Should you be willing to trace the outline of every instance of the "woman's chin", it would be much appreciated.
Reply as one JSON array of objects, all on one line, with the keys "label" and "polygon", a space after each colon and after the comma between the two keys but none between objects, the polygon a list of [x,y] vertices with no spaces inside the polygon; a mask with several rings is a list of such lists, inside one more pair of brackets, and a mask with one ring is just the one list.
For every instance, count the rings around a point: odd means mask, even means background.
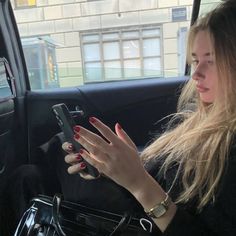
[{"label": "woman's chin", "polygon": [[214,100],[212,97],[206,96],[200,94],[200,98],[202,102],[207,104],[211,104],[215,101]]}]

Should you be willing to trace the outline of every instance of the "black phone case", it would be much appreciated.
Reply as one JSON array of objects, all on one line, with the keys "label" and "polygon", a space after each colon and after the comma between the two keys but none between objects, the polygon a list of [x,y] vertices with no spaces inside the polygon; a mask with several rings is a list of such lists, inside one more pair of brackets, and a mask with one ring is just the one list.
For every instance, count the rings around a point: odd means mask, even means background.
[{"label": "black phone case", "polygon": [[[57,119],[59,125],[61,129],[65,136],[66,141],[71,142],[77,152],[81,149],[81,145],[77,142],[74,139],[74,134],[73,127],[76,125],[67,107],[64,103],[60,103],[62,104],[57,104],[51,107]],[[94,177],[100,176],[99,175],[99,173],[97,169],[84,160],[82,161],[86,163],[86,168],[82,171],[84,171]]]}]

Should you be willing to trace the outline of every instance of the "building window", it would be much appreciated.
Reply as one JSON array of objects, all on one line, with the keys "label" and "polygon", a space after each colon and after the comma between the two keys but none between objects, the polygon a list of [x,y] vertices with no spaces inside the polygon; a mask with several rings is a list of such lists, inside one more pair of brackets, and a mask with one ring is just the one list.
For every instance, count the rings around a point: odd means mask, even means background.
[{"label": "building window", "polygon": [[36,6],[36,0],[15,0],[15,8],[20,8],[31,7]]},{"label": "building window", "polygon": [[146,28],[127,30],[108,31],[93,33],[81,33],[81,42],[84,78],[85,82],[116,80],[157,76],[162,76],[162,72],[161,47],[161,31],[160,27],[155,27],[151,28]]},{"label": "building window", "polygon": [[183,75],[185,74],[186,60],[186,54],[187,36],[188,28],[186,27],[180,27],[178,31],[178,39],[177,37],[178,43],[178,71],[179,75]]}]

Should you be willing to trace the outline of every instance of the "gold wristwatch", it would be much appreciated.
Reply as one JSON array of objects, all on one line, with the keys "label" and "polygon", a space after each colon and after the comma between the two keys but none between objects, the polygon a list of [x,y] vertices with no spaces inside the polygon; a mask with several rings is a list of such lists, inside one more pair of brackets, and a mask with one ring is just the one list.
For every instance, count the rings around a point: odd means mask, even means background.
[{"label": "gold wristwatch", "polygon": [[166,198],[161,202],[154,206],[154,207],[147,211],[145,211],[148,216],[155,219],[160,217],[164,215],[167,211],[171,203],[171,199],[168,194],[166,194]]}]

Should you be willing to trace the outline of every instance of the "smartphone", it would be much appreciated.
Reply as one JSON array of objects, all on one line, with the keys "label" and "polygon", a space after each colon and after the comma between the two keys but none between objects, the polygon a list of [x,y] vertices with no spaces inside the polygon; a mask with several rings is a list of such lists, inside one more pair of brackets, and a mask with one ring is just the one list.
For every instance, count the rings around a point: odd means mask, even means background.
[{"label": "smartphone", "polygon": [[[57,104],[52,106],[53,113],[54,113],[57,119],[59,125],[61,129],[65,136],[66,141],[70,142],[78,153],[81,148],[81,145],[77,142],[74,139],[74,134],[73,127],[76,125],[74,120],[69,111],[68,107],[63,103],[59,104]],[[86,167],[83,171],[90,175],[94,177],[98,177],[99,175],[99,173],[97,169],[84,160],[82,161],[86,163]]]}]

